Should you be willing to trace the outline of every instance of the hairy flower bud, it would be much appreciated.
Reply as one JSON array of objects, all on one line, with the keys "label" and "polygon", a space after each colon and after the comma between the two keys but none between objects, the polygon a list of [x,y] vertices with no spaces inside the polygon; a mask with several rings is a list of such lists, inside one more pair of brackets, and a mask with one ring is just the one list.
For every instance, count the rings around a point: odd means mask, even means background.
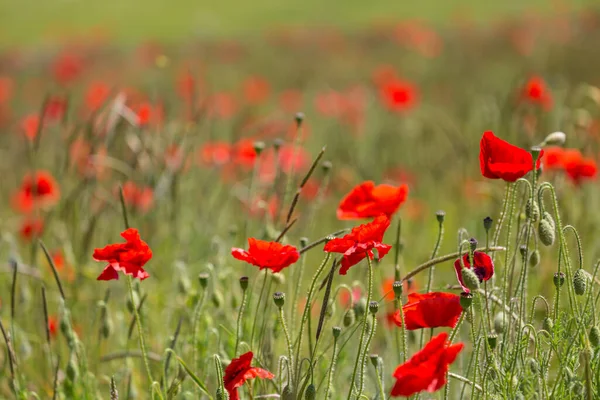
[{"label": "hairy flower bud", "polygon": [[537,374],[539,371],[539,365],[535,359],[533,358],[528,358],[527,361],[527,365],[532,374]]},{"label": "hairy flower bud", "polygon": [[475,273],[472,269],[464,268],[463,267],[461,272],[463,281],[466,288],[473,291],[479,289],[480,282],[479,279]]},{"label": "hairy flower bud", "polygon": [[600,330],[597,326],[593,326],[590,330],[589,335],[588,334],[589,338],[591,344],[596,348],[600,346]]},{"label": "hairy flower bud", "polygon": [[538,226],[538,235],[541,242],[546,246],[550,246],[554,243],[555,239],[555,228],[547,219],[543,218],[540,222]]},{"label": "hairy flower bud", "polygon": [[552,333],[554,326],[553,320],[549,317],[546,317],[543,321],[543,323],[542,328],[546,331],[550,333]]},{"label": "hairy flower bud", "polygon": [[574,290],[577,295],[581,296],[585,294],[588,282],[588,277],[586,271],[580,268],[575,272],[573,280],[573,284]]},{"label": "hairy flower bud", "polygon": [[216,392],[216,400],[229,400],[229,395],[227,391],[220,388],[218,388]]},{"label": "hairy flower bud", "polygon": [[540,216],[540,210],[538,205],[534,200],[530,198],[527,202],[526,205],[526,215],[531,221],[536,222],[537,222]]},{"label": "hairy flower bud", "polygon": [[343,325],[346,327],[353,325],[356,319],[356,315],[354,309],[348,309],[345,313],[343,319]]},{"label": "hairy flower bud", "polygon": [[306,389],[305,394],[305,400],[315,400],[316,398],[317,391],[315,385],[311,383],[308,386]]},{"label": "hairy flower bud", "polygon": [[496,332],[500,334],[504,333],[506,327],[505,314],[502,312],[500,312],[495,315],[493,323],[494,325],[494,329]]},{"label": "hairy flower bud", "polygon": [[282,392],[281,399],[284,400],[293,400],[294,398],[293,390],[292,389],[290,385],[286,385],[283,390]]},{"label": "hairy flower bud", "polygon": [[529,263],[530,267],[536,267],[540,262],[540,254],[538,250],[536,248],[531,254],[529,258]]}]

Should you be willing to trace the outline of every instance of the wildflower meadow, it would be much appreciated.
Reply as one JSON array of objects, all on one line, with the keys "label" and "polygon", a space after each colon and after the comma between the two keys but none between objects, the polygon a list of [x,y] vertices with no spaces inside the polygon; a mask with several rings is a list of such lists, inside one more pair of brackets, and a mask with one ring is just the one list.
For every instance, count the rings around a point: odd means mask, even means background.
[{"label": "wildflower meadow", "polygon": [[559,13],[534,12],[477,24],[458,18],[440,26],[412,19],[376,24],[352,31],[336,28],[279,27],[259,35],[121,44],[98,37],[34,49],[14,46],[0,51],[0,399],[205,399],[218,400],[285,399],[600,399],[600,277],[600,190],[597,167],[600,149],[600,10],[571,8]]}]

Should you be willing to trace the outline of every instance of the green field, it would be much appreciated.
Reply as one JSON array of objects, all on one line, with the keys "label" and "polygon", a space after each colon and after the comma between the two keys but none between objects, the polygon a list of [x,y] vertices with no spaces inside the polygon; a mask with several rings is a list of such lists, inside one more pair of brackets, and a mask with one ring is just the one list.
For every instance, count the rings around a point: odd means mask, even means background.
[{"label": "green field", "polygon": [[0,0],[0,46],[27,45],[54,42],[58,37],[84,35],[99,29],[120,41],[138,41],[150,38],[169,40],[180,40],[198,36],[227,35],[238,35],[282,26],[299,25],[333,25],[351,29],[363,27],[375,21],[393,21],[416,18],[445,24],[457,18],[466,18],[481,22],[531,11],[546,12],[577,8],[598,3],[594,0],[573,0],[563,4],[556,1],[538,0],[522,1],[518,0],[496,1],[456,0],[450,1],[428,0],[418,1],[376,0],[368,2],[368,7],[363,0],[334,1],[308,0],[270,0],[250,1],[183,0],[172,2],[159,1],[121,0],[96,1],[80,0]]}]

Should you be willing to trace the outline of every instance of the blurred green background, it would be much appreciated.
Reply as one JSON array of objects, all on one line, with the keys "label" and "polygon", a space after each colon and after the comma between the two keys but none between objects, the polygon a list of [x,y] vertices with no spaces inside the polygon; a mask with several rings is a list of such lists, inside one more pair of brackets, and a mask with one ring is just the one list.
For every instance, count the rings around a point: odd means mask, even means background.
[{"label": "blurred green background", "polygon": [[450,22],[455,19],[467,19],[481,23],[506,16],[523,14],[529,11],[546,12],[559,12],[563,10],[572,10],[594,4],[600,4],[599,0],[577,0],[563,1],[541,0],[515,0],[493,1],[471,0],[423,0],[419,1],[397,0],[348,0],[344,1],[302,0],[260,0],[250,1],[228,0],[181,0],[173,1],[143,0],[0,0],[0,47],[29,45],[50,44],[62,38],[101,34],[119,41],[132,42],[153,38],[170,41],[176,41],[198,36],[237,35],[293,25],[331,25],[354,30],[379,21],[395,21],[416,18],[439,23]]}]

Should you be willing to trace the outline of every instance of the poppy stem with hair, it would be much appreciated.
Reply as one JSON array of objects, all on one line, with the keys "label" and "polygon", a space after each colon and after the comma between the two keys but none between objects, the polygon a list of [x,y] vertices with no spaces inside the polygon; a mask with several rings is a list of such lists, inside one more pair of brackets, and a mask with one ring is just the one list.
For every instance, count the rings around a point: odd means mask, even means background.
[{"label": "poppy stem with hair", "polygon": [[[365,337],[367,329],[369,312],[366,309],[364,313],[363,323],[363,327],[362,329],[358,347],[358,351],[352,375],[349,387],[350,387],[347,399],[351,400],[352,396],[354,392],[354,384],[356,380],[356,376],[358,371],[359,364],[362,360],[363,348],[363,344],[365,341]],[[371,259],[367,255],[368,267],[368,272],[367,295],[366,304],[368,305],[370,303],[372,295],[372,289],[373,271]],[[359,398],[360,394],[356,397]]]},{"label": "poppy stem with hair", "polygon": [[242,333],[242,320],[247,301],[247,295],[248,279],[249,278],[245,277],[240,278],[240,283],[242,290],[242,302],[239,311],[237,320],[236,339],[234,354],[234,357],[237,357],[237,354],[240,340]]},{"label": "poppy stem with hair", "polygon": [[333,327],[333,333],[334,339],[333,346],[332,357],[330,365],[328,372],[328,378],[325,396],[325,399],[329,399],[331,397],[329,395],[331,391],[332,382],[333,380],[333,376],[336,364],[337,356],[338,338],[341,331],[340,327]]},{"label": "poppy stem with hair", "polygon": [[[133,310],[138,332],[138,336],[140,348],[150,386],[154,382],[148,360],[147,352],[143,333],[143,329],[135,298],[133,287],[133,277],[128,274],[126,278],[130,300],[133,306]],[[130,228],[128,215],[122,186],[120,184],[119,189],[119,194],[123,218],[126,230]]]}]

